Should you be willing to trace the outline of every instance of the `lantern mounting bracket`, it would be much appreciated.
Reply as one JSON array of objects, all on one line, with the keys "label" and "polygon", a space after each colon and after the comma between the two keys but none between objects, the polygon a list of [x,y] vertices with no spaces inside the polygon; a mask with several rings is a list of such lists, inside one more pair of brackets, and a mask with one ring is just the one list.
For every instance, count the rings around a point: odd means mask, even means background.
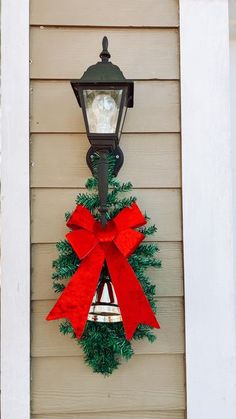
[{"label": "lantern mounting bracket", "polygon": [[[113,154],[115,158],[115,162],[113,171],[113,175],[116,176],[117,176],[123,164],[124,160],[124,155],[120,147],[118,145],[114,150],[110,151]],[[92,174],[94,174],[93,171],[93,164],[94,156],[97,150],[92,147],[90,147],[87,153],[86,157],[86,161],[89,168]]]}]

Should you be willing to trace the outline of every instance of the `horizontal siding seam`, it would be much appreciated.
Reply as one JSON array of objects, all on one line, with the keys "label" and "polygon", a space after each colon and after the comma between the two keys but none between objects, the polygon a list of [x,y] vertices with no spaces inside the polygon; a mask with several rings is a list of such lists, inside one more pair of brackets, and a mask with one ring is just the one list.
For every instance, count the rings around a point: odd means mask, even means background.
[{"label": "horizontal siding seam", "polygon": [[35,23],[30,23],[30,27],[33,28],[39,28],[66,29],[70,28],[73,29],[80,29],[78,28],[84,29],[88,28],[89,29],[104,29],[102,28],[109,29],[125,29],[130,30],[135,29],[139,29],[164,30],[178,30],[179,28],[179,24],[170,26],[168,25],[156,25],[158,26],[150,25],[152,26],[144,25],[123,25],[125,26],[120,25],[114,26],[116,25],[84,25],[80,24],[80,25],[69,24],[57,25],[53,24]]}]

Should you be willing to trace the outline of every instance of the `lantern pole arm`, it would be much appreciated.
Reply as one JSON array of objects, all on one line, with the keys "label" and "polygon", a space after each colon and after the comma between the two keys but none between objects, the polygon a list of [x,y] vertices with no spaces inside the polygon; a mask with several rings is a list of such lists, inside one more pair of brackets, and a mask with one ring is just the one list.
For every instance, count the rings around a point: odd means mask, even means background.
[{"label": "lantern pole arm", "polygon": [[99,157],[97,173],[98,177],[98,190],[99,198],[100,202],[99,211],[101,215],[101,223],[104,228],[107,222],[106,218],[107,206],[108,184],[108,150],[102,150],[98,150]]}]

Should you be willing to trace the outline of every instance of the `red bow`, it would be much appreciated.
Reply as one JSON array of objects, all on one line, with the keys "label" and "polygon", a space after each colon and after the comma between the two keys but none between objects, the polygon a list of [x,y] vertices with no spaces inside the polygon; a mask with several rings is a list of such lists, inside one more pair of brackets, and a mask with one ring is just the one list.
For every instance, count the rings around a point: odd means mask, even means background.
[{"label": "red bow", "polygon": [[160,327],[140,284],[126,258],[130,256],[144,238],[144,234],[132,229],[143,225],[147,222],[137,206],[134,202],[130,208],[125,208],[103,228],[99,222],[95,220],[89,210],[82,205],[78,205],[66,225],[73,230],[66,235],[69,242],[81,261],[78,269],[73,276],[65,289],[48,315],[47,320],[66,318],[70,321],[78,339],[83,333],[89,311],[97,286],[101,271],[105,260],[106,260],[113,286],[116,294],[122,317],[126,338],[131,339],[139,323],[147,324],[156,328]]}]

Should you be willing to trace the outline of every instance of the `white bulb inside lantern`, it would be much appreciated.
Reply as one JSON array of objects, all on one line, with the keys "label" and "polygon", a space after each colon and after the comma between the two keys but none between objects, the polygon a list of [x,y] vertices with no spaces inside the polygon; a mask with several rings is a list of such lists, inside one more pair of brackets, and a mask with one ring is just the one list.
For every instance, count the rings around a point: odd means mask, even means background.
[{"label": "white bulb inside lantern", "polygon": [[121,102],[122,94],[122,89],[116,89],[99,90],[85,89],[83,92],[84,100],[89,132],[94,133],[100,134],[107,133],[111,134],[116,132],[119,112]]},{"label": "white bulb inside lantern", "polygon": [[96,133],[111,133],[115,131],[116,125],[115,127],[117,116],[117,108],[115,100],[111,96],[107,94],[102,93],[97,95],[96,95],[93,101],[92,106],[92,112],[95,118],[94,125]]}]

